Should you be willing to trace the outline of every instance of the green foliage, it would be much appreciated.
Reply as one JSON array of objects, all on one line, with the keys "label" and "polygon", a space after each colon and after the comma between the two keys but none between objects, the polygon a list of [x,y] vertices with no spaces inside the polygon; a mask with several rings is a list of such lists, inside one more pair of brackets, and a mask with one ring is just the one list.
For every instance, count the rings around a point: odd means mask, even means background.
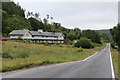
[{"label": "green foliage", "polygon": [[76,47],[89,48],[94,48],[94,46],[90,39],[85,38],[81,38],[81,39],[77,41],[74,45]]},{"label": "green foliage", "polygon": [[55,43],[55,45],[60,45],[60,43]]},{"label": "green foliage", "polygon": [[81,30],[78,28],[74,28],[74,32],[77,37],[77,39],[80,39],[81,35]]},{"label": "green foliage", "polygon": [[61,24],[59,23],[53,22],[53,27],[54,25],[55,29],[59,29],[57,28],[61,27]]},{"label": "green foliage", "polygon": [[113,39],[117,44],[118,41],[118,36],[119,38],[118,33],[118,26],[114,26],[114,28],[112,29],[110,29],[111,34]]},{"label": "green foliage", "polygon": [[29,20],[32,27],[32,30],[37,31],[39,29],[43,29],[44,27],[43,23],[34,18],[30,17],[32,18],[27,19]]},{"label": "green foliage", "polygon": [[113,40],[111,43],[111,47],[114,49],[116,49],[116,45],[117,46],[115,42]]},{"label": "green foliage", "polygon": [[5,22],[3,21],[9,17],[9,15],[6,11],[2,10],[1,9],[2,13],[2,22]]},{"label": "green foliage", "polygon": [[[118,49],[120,52],[120,23],[116,26],[118,26],[118,36],[119,34],[118,39]],[[119,75],[119,77],[120,77],[120,76]]]},{"label": "green foliage", "polygon": [[19,4],[15,4],[14,2],[2,2],[2,9],[7,12],[10,16],[15,15],[22,17],[25,17],[24,11]]},{"label": "green foliage", "polygon": [[[110,32],[114,41],[117,45],[118,46],[118,50],[120,50],[120,24],[118,22],[117,26],[114,26],[113,29],[110,29]],[[111,43],[112,45],[114,44],[112,43]]]},{"label": "green foliage", "polygon": [[99,32],[94,30],[85,30],[83,31],[82,32],[82,37],[84,37],[90,39],[91,39],[92,42],[101,44],[101,41]]},{"label": "green foliage", "polygon": [[100,32],[101,40],[108,41],[110,42],[112,39],[112,35],[110,34],[110,30],[108,29],[104,29],[102,30],[98,30],[99,34]]},{"label": "green foliage", "polygon": [[45,46],[49,46],[51,45],[47,42],[45,42],[44,44]]},{"label": "green foliage", "polygon": [[76,39],[77,39],[77,37],[74,33],[70,33],[67,35],[67,39],[72,41]]},{"label": "green foliage", "polygon": [[13,57],[9,54],[11,53],[5,52],[2,54],[2,58],[8,58],[12,59]]},{"label": "green foliage", "polygon": [[25,43],[35,43],[31,40],[24,40]]},{"label": "green foliage", "polygon": [[104,40],[108,42],[110,41],[110,40],[107,34],[104,33],[100,35],[102,40]]},{"label": "green foliage", "polygon": [[24,18],[14,15],[13,16],[9,18],[4,21],[4,25],[2,29],[3,29],[3,33],[7,33],[7,34],[13,30],[24,29],[30,29],[31,31],[31,26],[28,20]]},{"label": "green foliage", "polygon": [[76,51],[78,52],[82,52],[83,50],[83,48],[78,48],[80,49]]}]

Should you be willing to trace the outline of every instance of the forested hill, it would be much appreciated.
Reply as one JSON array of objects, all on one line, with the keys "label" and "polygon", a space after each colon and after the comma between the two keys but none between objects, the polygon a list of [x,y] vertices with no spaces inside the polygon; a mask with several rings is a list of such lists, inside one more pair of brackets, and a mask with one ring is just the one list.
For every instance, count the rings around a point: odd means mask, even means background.
[{"label": "forested hill", "polygon": [[15,2],[3,2],[2,5],[2,28],[3,36],[7,35],[9,32],[15,29],[21,29],[26,28],[31,29],[31,27],[30,22],[26,19],[25,18],[25,13],[24,15],[25,10],[24,12],[23,8],[20,8],[22,7],[18,4],[13,3]]},{"label": "forested hill", "polygon": [[112,35],[111,37],[110,30],[108,29],[101,29],[103,30],[98,30],[99,34],[100,32],[101,38],[102,38],[106,40],[110,40],[111,42],[112,38]]}]

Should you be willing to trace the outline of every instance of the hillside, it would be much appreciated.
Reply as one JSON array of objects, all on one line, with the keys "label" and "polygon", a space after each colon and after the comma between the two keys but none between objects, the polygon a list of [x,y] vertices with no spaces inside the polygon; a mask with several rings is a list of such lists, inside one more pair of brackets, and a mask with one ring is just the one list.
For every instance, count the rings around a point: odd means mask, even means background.
[{"label": "hillside", "polygon": [[97,31],[101,34],[99,35],[103,35],[104,37],[104,35],[109,38],[110,42],[112,39],[112,35],[111,37],[110,30],[108,29],[101,29],[103,30],[99,30]]}]

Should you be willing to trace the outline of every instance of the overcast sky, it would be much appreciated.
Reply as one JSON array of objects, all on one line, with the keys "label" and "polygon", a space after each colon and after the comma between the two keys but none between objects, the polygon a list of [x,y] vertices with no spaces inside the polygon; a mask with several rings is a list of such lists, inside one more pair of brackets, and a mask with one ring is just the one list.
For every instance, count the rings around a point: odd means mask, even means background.
[{"label": "overcast sky", "polygon": [[27,1],[22,2],[19,0],[14,0],[15,2],[19,2],[19,3],[22,7],[23,8],[27,10],[27,11],[38,12],[40,13],[40,16],[42,19],[47,17],[45,16],[48,14],[54,18],[53,21],[61,23],[62,25],[63,26],[67,28],[72,28],[70,29],[77,27],[78,27],[83,30],[84,29],[96,29],[94,30],[101,29],[109,29],[116,25],[118,21],[118,7],[117,2],[93,2],[95,1],[89,2],[54,2],[56,1],[50,2],[45,2],[33,1],[35,2],[29,1],[31,2]]}]

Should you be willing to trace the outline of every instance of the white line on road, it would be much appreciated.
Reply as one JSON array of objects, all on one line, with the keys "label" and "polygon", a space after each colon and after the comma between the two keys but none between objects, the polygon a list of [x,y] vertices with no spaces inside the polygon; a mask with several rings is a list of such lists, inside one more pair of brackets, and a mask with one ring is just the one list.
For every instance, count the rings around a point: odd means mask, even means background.
[{"label": "white line on road", "polygon": [[111,66],[112,76],[112,80],[115,80],[115,77],[113,65],[111,54],[110,48],[110,44],[109,43],[109,47],[110,57]]},{"label": "white line on road", "polygon": [[96,51],[96,53],[88,57],[81,61],[86,61],[87,60],[96,54],[98,53]]}]

